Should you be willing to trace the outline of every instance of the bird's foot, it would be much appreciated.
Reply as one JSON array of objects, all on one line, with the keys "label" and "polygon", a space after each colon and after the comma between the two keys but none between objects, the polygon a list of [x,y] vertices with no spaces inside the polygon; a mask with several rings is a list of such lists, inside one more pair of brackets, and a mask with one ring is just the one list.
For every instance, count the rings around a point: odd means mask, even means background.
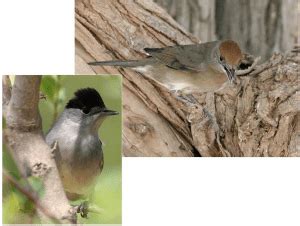
[{"label": "bird's foot", "polygon": [[195,97],[191,94],[186,94],[180,90],[176,90],[174,93],[176,98],[180,101],[183,102],[188,105],[192,105],[190,104],[194,105],[198,104],[198,102]]},{"label": "bird's foot", "polygon": [[187,105],[193,105],[197,104],[197,102],[195,98],[190,94],[189,95],[185,95],[177,96],[177,99],[182,102],[186,104]]},{"label": "bird's foot", "polygon": [[81,217],[84,218],[88,218],[89,205],[88,201],[85,201],[83,202],[79,205],[77,207],[77,213],[80,213]]},{"label": "bird's foot", "polygon": [[89,201],[85,201],[78,205],[72,205],[75,212],[80,214],[82,218],[88,218],[88,213],[92,213],[101,214],[105,211],[101,208],[92,203],[87,202]]}]

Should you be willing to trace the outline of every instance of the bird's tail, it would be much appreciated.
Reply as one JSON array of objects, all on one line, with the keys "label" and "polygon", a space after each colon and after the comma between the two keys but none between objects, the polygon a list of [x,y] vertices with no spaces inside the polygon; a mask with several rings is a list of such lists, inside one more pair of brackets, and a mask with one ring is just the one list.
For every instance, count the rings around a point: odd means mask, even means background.
[{"label": "bird's tail", "polygon": [[148,65],[153,63],[156,61],[152,58],[150,57],[148,58],[143,59],[139,60],[135,60],[121,61],[115,60],[117,61],[101,61],[91,62],[87,63],[90,65],[97,66],[113,66],[130,67],[136,67]]}]

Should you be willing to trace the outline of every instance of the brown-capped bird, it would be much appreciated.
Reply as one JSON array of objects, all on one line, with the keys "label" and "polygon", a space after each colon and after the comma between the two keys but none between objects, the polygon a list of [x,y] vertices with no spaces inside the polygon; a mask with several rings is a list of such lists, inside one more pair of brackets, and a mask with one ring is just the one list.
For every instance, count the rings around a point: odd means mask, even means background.
[{"label": "brown-capped bird", "polygon": [[242,59],[242,52],[238,44],[231,40],[225,40],[223,41],[216,41],[198,44],[173,46],[162,48],[147,48],[143,49],[150,55],[146,58],[138,60],[90,62],[89,65],[100,66],[113,66],[130,67],[137,71],[141,72],[147,76],[151,77],[169,89],[177,91],[180,90],[186,90],[185,92],[191,90],[196,90],[205,92],[218,90],[228,79],[231,83],[235,78],[235,71],[239,65]]}]

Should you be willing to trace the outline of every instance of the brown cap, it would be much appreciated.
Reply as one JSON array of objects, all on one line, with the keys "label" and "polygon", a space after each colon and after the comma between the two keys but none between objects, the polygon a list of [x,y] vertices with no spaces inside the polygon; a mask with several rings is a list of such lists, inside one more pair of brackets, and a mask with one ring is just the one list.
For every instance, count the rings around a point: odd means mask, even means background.
[{"label": "brown cap", "polygon": [[219,48],[221,57],[223,57],[225,60],[227,64],[235,66],[239,65],[240,61],[242,58],[242,53],[237,43],[231,40],[226,40],[221,43]]}]

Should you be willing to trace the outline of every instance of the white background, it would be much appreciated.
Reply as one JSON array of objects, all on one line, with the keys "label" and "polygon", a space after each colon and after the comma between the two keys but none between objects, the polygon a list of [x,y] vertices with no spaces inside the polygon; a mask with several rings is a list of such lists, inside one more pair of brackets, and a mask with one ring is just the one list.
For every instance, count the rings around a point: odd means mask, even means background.
[{"label": "white background", "polygon": [[[123,158],[123,226],[130,226],[222,226],[264,226],[269,225],[300,226],[300,163],[298,158],[192,158]],[[74,74],[74,2],[70,0],[0,0],[0,74]]]}]

